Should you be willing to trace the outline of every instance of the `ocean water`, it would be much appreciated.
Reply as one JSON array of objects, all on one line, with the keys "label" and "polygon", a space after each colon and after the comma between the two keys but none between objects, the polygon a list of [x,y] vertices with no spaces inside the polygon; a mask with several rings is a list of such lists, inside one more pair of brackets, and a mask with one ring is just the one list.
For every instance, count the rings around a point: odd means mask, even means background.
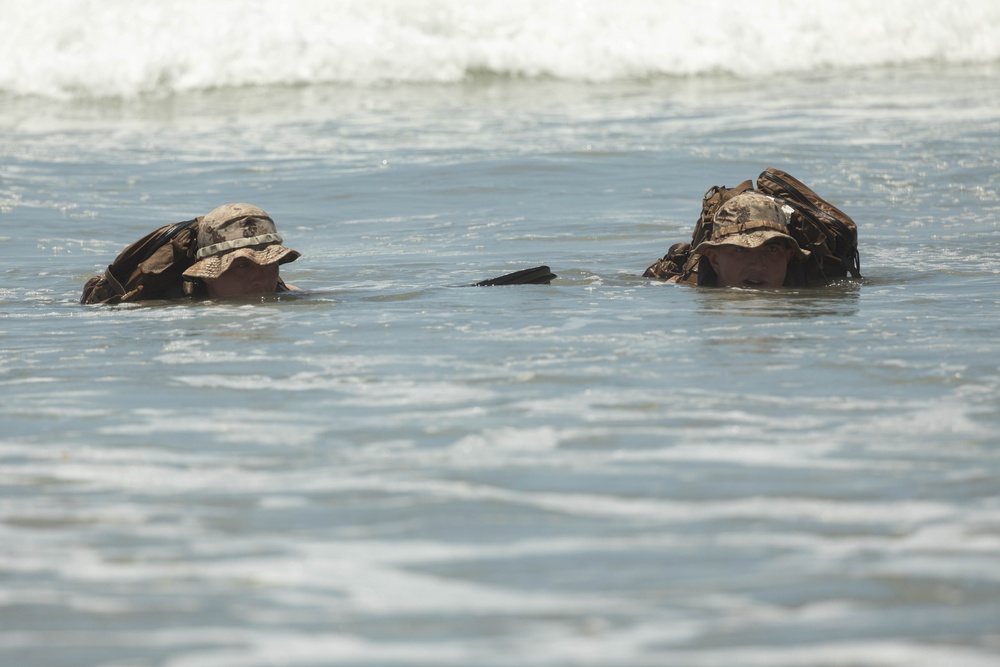
[{"label": "ocean water", "polygon": [[[863,2],[483,2],[58,2],[0,2],[0,543],[0,664],[30,667],[228,667],[346,665],[994,666],[1000,664],[1000,12],[995,3]],[[699,290],[644,280],[640,273],[675,241],[687,240],[708,186],[737,184],[770,166],[790,171],[855,218],[865,279],[812,290]],[[139,235],[236,200],[262,206],[302,258],[281,271],[302,293],[245,302],[180,302],[102,308],[78,305],[82,284]],[[550,285],[476,288],[477,280],[544,263],[560,276]]]}]

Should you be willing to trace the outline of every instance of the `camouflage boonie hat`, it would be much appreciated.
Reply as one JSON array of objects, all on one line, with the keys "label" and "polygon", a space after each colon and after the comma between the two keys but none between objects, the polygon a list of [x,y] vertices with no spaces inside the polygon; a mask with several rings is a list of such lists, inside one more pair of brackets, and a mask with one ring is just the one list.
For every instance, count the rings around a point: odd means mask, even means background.
[{"label": "camouflage boonie hat", "polygon": [[744,192],[725,202],[714,215],[711,237],[701,243],[694,249],[694,253],[703,254],[707,248],[725,245],[733,245],[748,248],[755,248],[775,239],[782,239],[785,244],[795,250],[797,259],[804,259],[809,256],[809,251],[802,249],[789,231],[789,222],[792,209],[769,196],[756,192]]},{"label": "camouflage boonie hat", "polygon": [[282,239],[278,234],[273,220],[262,210],[249,204],[233,203],[216,208],[200,220],[197,242],[196,262],[182,274],[189,278],[217,278],[228,269],[235,259],[245,257],[262,266],[288,263],[298,258],[301,253],[281,245]]}]

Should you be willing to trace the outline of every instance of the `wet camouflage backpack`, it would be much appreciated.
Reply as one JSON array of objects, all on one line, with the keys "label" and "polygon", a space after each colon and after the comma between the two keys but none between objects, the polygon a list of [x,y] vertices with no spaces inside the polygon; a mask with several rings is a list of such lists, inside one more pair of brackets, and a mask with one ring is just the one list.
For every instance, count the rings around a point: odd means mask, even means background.
[{"label": "wet camouflage backpack", "polygon": [[[822,198],[796,178],[780,170],[767,168],[758,176],[756,191],[776,198],[793,209],[788,230],[801,247],[811,253],[809,259],[789,266],[790,280],[796,285],[823,285],[840,278],[850,277],[860,279],[860,262],[857,244],[857,226],[849,216]],[[677,243],[670,247],[667,254],[648,268],[643,276],[690,284],[710,284],[715,274],[700,255],[691,251],[710,235],[715,214],[719,207],[733,197],[744,192],[754,190],[752,181],[748,180],[735,187],[714,186],[705,193],[700,214],[690,243]]]},{"label": "wet camouflage backpack", "polygon": [[185,296],[183,272],[193,263],[197,236],[197,219],[166,225],[152,232],[125,248],[103,272],[87,281],[81,299],[82,304],[114,304],[155,299],[171,299]]}]

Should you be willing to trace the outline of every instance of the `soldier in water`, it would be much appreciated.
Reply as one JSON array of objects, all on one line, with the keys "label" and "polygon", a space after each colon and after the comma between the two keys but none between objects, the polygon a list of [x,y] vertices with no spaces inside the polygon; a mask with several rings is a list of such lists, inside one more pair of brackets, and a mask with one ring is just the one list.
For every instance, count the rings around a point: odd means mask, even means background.
[{"label": "soldier in water", "polygon": [[214,299],[232,299],[285,292],[298,289],[282,281],[278,266],[297,260],[301,253],[284,246],[271,217],[258,207],[243,203],[233,203],[218,207],[206,215],[192,220],[163,226],[127,247],[103,273],[89,280],[84,288],[81,304],[109,304],[190,297],[206,297]]}]

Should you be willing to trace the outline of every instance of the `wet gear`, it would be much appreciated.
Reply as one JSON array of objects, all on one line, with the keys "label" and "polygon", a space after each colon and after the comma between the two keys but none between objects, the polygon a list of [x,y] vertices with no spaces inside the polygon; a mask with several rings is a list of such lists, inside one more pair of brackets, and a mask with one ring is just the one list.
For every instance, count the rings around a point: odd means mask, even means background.
[{"label": "wet gear", "polygon": [[89,279],[85,285],[80,302],[84,304],[114,304],[156,299],[172,299],[186,296],[182,273],[193,262],[196,243],[198,219],[165,225],[138,240],[124,249],[107,268],[103,273]]},{"label": "wet gear", "polygon": [[551,280],[558,276],[551,272],[550,267],[545,265],[517,271],[500,276],[475,283],[475,286],[495,286],[521,284],[550,284]]},{"label": "wet gear", "polygon": [[800,250],[808,252],[808,256],[793,258],[789,265],[785,284],[799,286],[824,285],[841,278],[861,279],[856,223],[846,214],[822,198],[800,181],[783,171],[768,167],[758,176],[755,189],[753,181],[748,180],[735,187],[713,186],[704,195],[701,212],[690,243],[677,243],[671,246],[666,254],[646,269],[643,276],[684,284],[715,285],[716,275],[707,259],[698,250],[706,242],[712,244],[732,221],[723,214],[723,220],[717,220],[716,215],[726,203],[744,193],[766,194],[791,210],[786,228]]}]

